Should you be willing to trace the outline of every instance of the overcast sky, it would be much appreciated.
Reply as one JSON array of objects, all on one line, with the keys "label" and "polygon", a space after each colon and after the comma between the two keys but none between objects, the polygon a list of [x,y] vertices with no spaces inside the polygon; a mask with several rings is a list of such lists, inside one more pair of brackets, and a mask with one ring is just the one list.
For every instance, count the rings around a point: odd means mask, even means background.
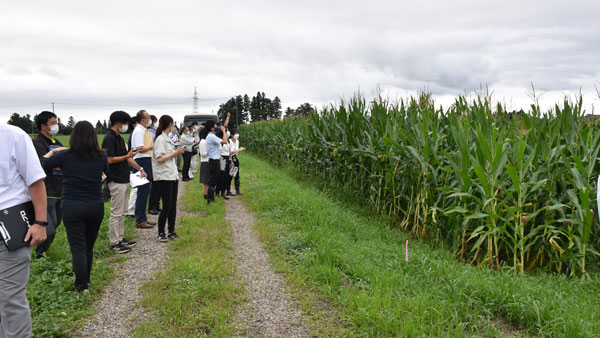
[{"label": "overcast sky", "polygon": [[485,82],[494,91],[496,99],[515,109],[532,102],[527,96],[532,81],[538,90],[545,92],[541,104],[549,106],[566,94],[582,90],[588,107],[600,105],[593,86],[600,83],[600,2],[594,1],[399,1],[169,1],[82,1],[48,1],[3,1],[0,5],[0,122],[5,122],[12,112],[35,114],[51,107],[50,102],[56,102],[55,111],[65,121],[70,114],[78,120],[106,119],[113,110],[121,109],[133,113],[142,108],[157,115],[168,113],[179,119],[192,110],[193,87],[198,87],[201,112],[217,111],[219,103],[236,94],[263,91],[270,97],[279,96],[285,108],[307,102],[320,106],[350,96],[358,89],[370,96],[378,87],[392,97],[402,97],[426,87],[446,106],[456,95],[476,90]]}]

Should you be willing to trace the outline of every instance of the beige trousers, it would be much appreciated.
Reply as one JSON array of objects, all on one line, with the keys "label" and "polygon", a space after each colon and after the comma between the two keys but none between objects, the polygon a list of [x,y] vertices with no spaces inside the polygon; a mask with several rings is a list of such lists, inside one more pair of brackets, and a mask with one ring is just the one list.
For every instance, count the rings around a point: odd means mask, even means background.
[{"label": "beige trousers", "polygon": [[129,183],[119,183],[109,182],[108,185],[110,191],[111,201],[109,224],[109,237],[110,245],[116,245],[123,239],[124,231],[124,215],[128,208],[128,197]]}]

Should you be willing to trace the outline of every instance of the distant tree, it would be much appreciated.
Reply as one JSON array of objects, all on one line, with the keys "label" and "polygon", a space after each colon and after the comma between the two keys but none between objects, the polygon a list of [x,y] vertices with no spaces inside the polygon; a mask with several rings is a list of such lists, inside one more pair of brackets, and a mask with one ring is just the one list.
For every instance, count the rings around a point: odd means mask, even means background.
[{"label": "distant tree", "polygon": [[62,123],[62,121],[60,117],[57,118],[57,123],[59,127],[59,133],[64,134],[66,126]]},{"label": "distant tree", "polygon": [[295,112],[295,116],[302,116],[307,117],[311,115],[309,114],[315,110],[309,103],[305,103],[296,108]]},{"label": "distant tree", "polygon": [[96,133],[101,134],[103,133],[103,128],[102,124],[99,119],[95,125]]},{"label": "distant tree", "polygon": [[243,109],[245,113],[248,113],[251,107],[250,106],[251,102],[249,96],[246,94],[244,94],[243,99]]},{"label": "distant tree", "polygon": [[8,121],[8,124],[21,128],[23,130],[27,133],[31,133],[32,134],[36,132],[37,128],[36,128],[34,123],[31,118],[31,115],[29,114],[22,116],[16,112],[11,115],[11,116]]},{"label": "distant tree", "polygon": [[106,120],[104,120],[102,125],[103,129],[101,133],[104,134],[108,132],[109,126]]},{"label": "distant tree", "polygon": [[70,135],[76,122],[73,116],[69,116],[67,124],[65,128],[64,133],[66,135]]},{"label": "distant tree", "polygon": [[218,120],[222,123],[225,121],[227,113],[231,113],[229,127],[237,127],[238,123],[239,125],[246,124],[248,119],[248,111],[246,111],[244,107],[243,96],[239,95],[231,98],[226,102],[221,104],[217,113]]},{"label": "distant tree", "polygon": [[295,110],[289,107],[287,107],[285,111],[285,115],[284,116],[285,118],[294,117],[295,115]]},{"label": "distant tree", "polygon": [[270,120],[281,119],[282,112],[281,108],[282,110],[281,100],[276,96],[270,104],[269,111],[269,115],[268,117]]}]

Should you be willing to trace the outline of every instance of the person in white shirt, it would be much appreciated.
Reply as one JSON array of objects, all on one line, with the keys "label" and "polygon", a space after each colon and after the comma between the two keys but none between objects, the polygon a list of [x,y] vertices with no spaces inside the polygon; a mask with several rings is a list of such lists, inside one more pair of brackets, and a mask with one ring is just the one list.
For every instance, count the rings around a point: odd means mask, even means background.
[{"label": "person in white shirt", "polygon": [[30,221],[31,225],[24,239],[10,239],[17,240],[31,241],[29,245],[9,252],[4,243],[0,243],[0,337],[30,337],[32,329],[29,305],[26,296],[26,288],[29,278],[31,254],[31,247],[46,241],[47,211],[47,200],[45,184],[43,180],[46,176],[36,152],[31,137],[18,127],[0,124],[0,143],[2,147],[0,154],[0,210],[5,209],[32,201],[35,212],[35,219]]},{"label": "person in white shirt", "polygon": [[[148,180],[152,182],[152,163],[151,161],[153,145],[152,134],[146,129],[152,125],[152,120],[149,114],[144,110],[140,110],[136,116],[138,122],[131,136],[131,147],[138,150],[134,158],[137,164],[144,169]],[[146,184],[141,186],[137,187],[137,194],[135,210],[136,227],[141,228],[152,228],[156,223],[148,220],[146,213],[146,208],[150,191],[150,184]]]},{"label": "person in white shirt", "polygon": [[[236,154],[246,149],[239,147],[239,133],[236,128],[231,131],[231,136],[229,140],[230,152],[230,167],[237,167],[238,169],[235,176],[235,182],[236,195],[242,195],[240,189],[239,166],[239,161]],[[227,181],[226,188],[228,196],[235,196],[231,192],[231,182],[234,178],[228,174],[227,177]]]},{"label": "person in white shirt", "polygon": [[[228,141],[226,144],[222,144],[220,148],[221,156],[220,171],[218,183],[216,191],[217,196],[221,195],[226,201],[228,198],[226,195],[226,189],[227,177],[229,176],[230,164],[230,147],[229,140],[230,132],[225,127],[225,136]],[[216,137],[221,137],[220,132],[221,131],[217,131]]]},{"label": "person in white shirt", "polygon": [[199,180],[204,186],[204,198],[207,199],[208,197],[209,176],[208,159],[208,154],[206,144],[206,138],[209,132],[207,128],[203,127],[199,135],[201,139],[199,144],[200,168],[200,175]]},{"label": "person in white shirt", "polygon": [[192,155],[192,151],[195,144],[196,144],[189,127],[184,127],[182,135],[180,141],[180,145],[185,151],[183,155],[182,181],[190,181],[190,170]]},{"label": "person in white shirt", "polygon": [[[158,232],[157,241],[162,242],[166,242],[170,239],[174,239],[179,238],[175,231],[178,185],[178,172],[175,158],[184,152],[184,148],[176,148],[172,141],[169,139],[168,134],[174,123],[172,118],[167,115],[162,115],[159,120],[159,125],[156,134],[152,159],[152,163],[154,171],[155,181],[163,198],[163,206],[158,219]],[[165,233],[165,226],[168,220],[168,237]]]},{"label": "person in white shirt", "polygon": [[[179,132],[178,128],[174,126],[171,131],[169,135],[169,137],[173,143],[176,147],[179,147]],[[176,161],[177,168],[180,168],[181,166],[181,156],[177,156]]]},{"label": "person in white shirt", "polygon": [[191,159],[191,163],[189,175],[190,179],[192,179],[197,171],[198,165],[198,150],[196,145],[198,145],[200,141],[199,132],[200,129],[197,123],[198,122],[193,122],[191,126],[190,125],[191,134],[195,142],[194,147],[192,147]]},{"label": "person in white shirt", "polygon": [[[217,127],[215,121],[210,120],[205,123],[205,127],[209,132],[206,138],[207,153],[209,161],[209,185],[207,197],[207,203],[215,202],[215,192],[218,181],[220,169],[220,159],[221,155],[220,150],[220,145],[228,143],[225,132],[225,128],[223,126]],[[221,130],[221,138],[217,137],[215,134],[217,130]]]}]

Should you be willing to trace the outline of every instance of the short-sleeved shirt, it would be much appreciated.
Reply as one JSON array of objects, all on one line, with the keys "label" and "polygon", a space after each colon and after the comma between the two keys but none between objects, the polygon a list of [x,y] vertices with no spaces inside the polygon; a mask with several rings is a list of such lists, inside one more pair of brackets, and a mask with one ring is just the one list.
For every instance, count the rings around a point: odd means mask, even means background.
[{"label": "short-sleeved shirt", "polygon": [[207,152],[208,156],[209,159],[218,160],[219,160],[221,156],[220,148],[221,142],[222,144],[222,139],[218,138],[214,133],[209,133],[206,139]]},{"label": "short-sleeved shirt", "polygon": [[[102,148],[105,149],[108,157],[117,157],[124,156],[128,154],[124,139],[112,129],[110,129],[103,139]],[[129,176],[130,172],[127,160],[109,165],[109,174],[107,177],[108,182],[122,183],[129,183]]]},{"label": "short-sleeved shirt", "polygon": [[46,177],[45,173],[41,165],[32,141],[31,137],[18,127],[4,124],[0,124],[0,144],[2,149],[0,152],[0,209],[3,209],[31,201],[29,187],[34,183]]},{"label": "short-sleeved shirt", "polygon": [[110,176],[107,158],[106,154],[103,153],[95,159],[84,161],[80,160],[69,150],[59,152],[48,158],[43,158],[42,164],[45,169],[59,167],[63,170],[63,192],[62,207],[103,204],[104,200],[102,189],[102,172]]},{"label": "short-sleeved shirt", "polygon": [[200,154],[201,162],[208,162],[208,156],[206,144],[206,139],[202,139],[199,144],[199,152]]},{"label": "short-sleeved shirt", "polygon": [[[131,138],[131,145],[132,149],[145,146],[144,145],[144,136],[147,131],[147,129],[142,126],[138,122],[138,124],[132,133]],[[150,158],[152,156],[150,155],[139,152],[134,156],[134,159],[146,158]]]},{"label": "short-sleeved shirt", "polygon": [[[45,170],[46,176],[44,180],[47,198],[60,199],[62,195],[62,183],[63,177],[61,168],[54,168],[49,170]],[[32,140],[41,164],[41,158],[53,149],[63,147],[63,146],[58,140],[53,138],[51,139],[40,133]]]},{"label": "short-sleeved shirt", "polygon": [[153,180],[158,181],[158,180],[173,181],[177,180],[178,176],[178,172],[176,164],[176,158],[174,157],[162,162],[158,162],[158,157],[169,154],[175,150],[175,146],[166,134],[162,133],[156,138],[154,144],[152,162],[152,168]]}]

